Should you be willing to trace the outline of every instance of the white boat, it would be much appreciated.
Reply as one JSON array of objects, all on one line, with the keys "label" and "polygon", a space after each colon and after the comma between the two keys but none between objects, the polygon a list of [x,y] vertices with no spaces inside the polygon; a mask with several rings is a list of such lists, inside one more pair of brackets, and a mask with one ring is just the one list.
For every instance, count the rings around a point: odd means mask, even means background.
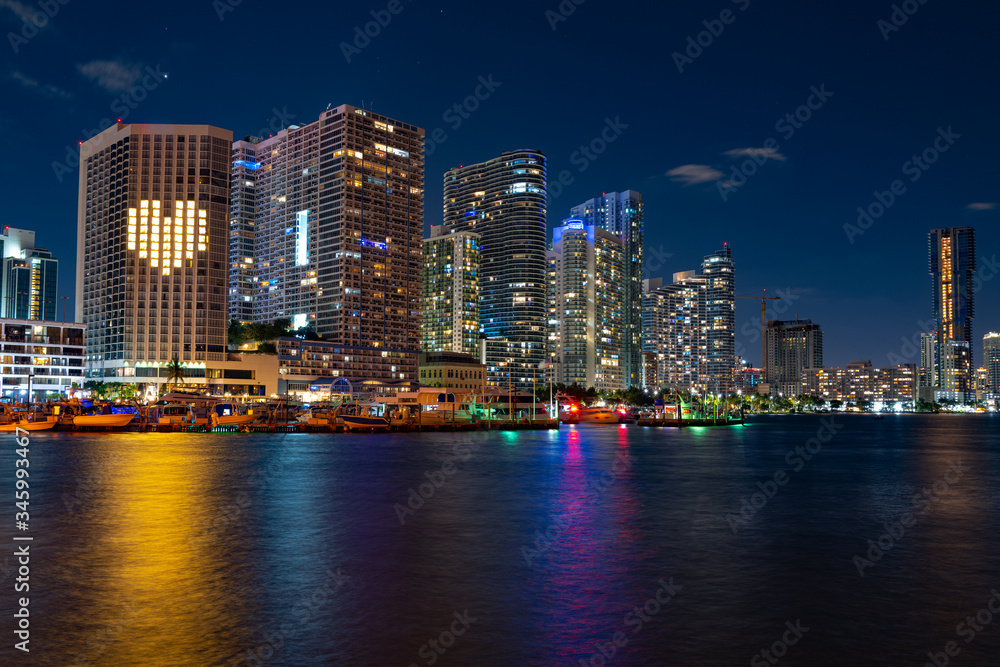
[{"label": "white boat", "polygon": [[196,417],[194,411],[191,405],[184,403],[168,403],[159,407],[159,413],[158,424],[196,424]]},{"label": "white boat", "polygon": [[213,406],[210,415],[213,426],[226,425],[241,425],[250,423],[255,420],[255,415],[244,410],[243,414],[240,413],[240,406],[232,402],[220,402]]}]

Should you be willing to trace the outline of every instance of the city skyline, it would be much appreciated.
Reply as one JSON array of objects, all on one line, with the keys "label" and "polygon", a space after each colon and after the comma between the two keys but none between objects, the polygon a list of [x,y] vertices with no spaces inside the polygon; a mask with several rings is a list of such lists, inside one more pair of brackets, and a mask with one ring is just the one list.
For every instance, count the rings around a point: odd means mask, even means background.
[{"label": "city skyline", "polygon": [[[831,364],[864,357],[885,365],[928,319],[920,230],[967,225],[979,229],[979,260],[992,276],[999,270],[986,264],[1000,244],[996,187],[989,175],[997,129],[987,113],[992,92],[976,83],[990,77],[987,28],[998,7],[923,9],[903,26],[886,33],[877,26],[892,10],[854,1],[839,8],[779,10],[750,3],[701,54],[686,63],[688,43],[716,16],[704,6],[655,7],[639,26],[592,3],[556,20],[532,4],[524,16],[496,16],[481,7],[407,5],[371,44],[343,59],[336,47],[372,18],[367,7],[351,8],[336,29],[305,26],[306,35],[321,34],[335,45],[328,72],[315,81],[275,60],[226,75],[233,87],[257,90],[261,76],[270,82],[267,90],[234,102],[200,63],[225,53],[217,36],[229,30],[253,30],[254,12],[238,6],[219,15],[209,2],[191,6],[204,19],[194,30],[180,17],[164,17],[140,6],[135,16],[96,15],[75,4],[61,6],[59,16],[19,49],[1,84],[10,92],[0,104],[5,150],[23,157],[0,165],[7,187],[26,196],[13,200],[5,224],[28,227],[42,200],[42,220],[59,231],[47,247],[63,263],[59,294],[73,296],[74,252],[70,231],[75,214],[77,143],[102,122],[206,123],[232,130],[235,138],[275,134],[284,126],[311,122],[330,103],[348,102],[423,126],[428,132],[425,230],[440,221],[437,174],[521,146],[534,146],[550,157],[550,219],[565,219],[570,207],[601,192],[633,187],[644,193],[648,276],[669,276],[700,259],[703,245],[729,242],[741,253],[741,294],[786,292],[789,311],[824,323]],[[540,54],[514,54],[507,65],[480,54],[458,60],[423,53],[411,67],[391,68],[388,63],[407,58],[406,40],[442,37],[488,15],[500,31],[514,28],[539,44]],[[606,47],[565,57],[566,40],[618,26],[635,32],[636,59],[627,61]],[[620,74],[623,88],[635,91],[635,104],[613,95],[569,110],[551,88],[566,92],[592,84],[593,71]],[[126,53],[85,38],[95,29],[121,30],[138,18],[156,27]],[[980,330],[1000,329],[1000,290],[983,270],[978,298]],[[742,326],[758,318],[754,302],[736,302],[737,338],[756,365],[760,354]],[[519,66],[542,56],[551,74],[523,78]],[[848,312],[864,312],[870,339],[856,340]],[[960,137],[929,166],[920,155],[948,145],[937,129]],[[765,30],[782,34],[781,45],[761,45],[755,36]],[[16,33],[23,21],[11,11],[2,10],[3,26]],[[943,35],[949,47],[930,53],[922,45]],[[900,60],[910,65],[888,79],[879,73]],[[532,114],[514,113],[529,96],[537,108]],[[861,44],[865,60],[843,49],[845,44]],[[829,253],[801,253],[802,240]],[[296,40],[296,49],[319,50],[308,39]],[[924,93],[928,76],[939,87],[932,97]],[[487,34],[483,53],[501,46]],[[894,195],[891,185],[898,179],[906,192]],[[816,24],[818,10],[823,32],[801,28]]]}]

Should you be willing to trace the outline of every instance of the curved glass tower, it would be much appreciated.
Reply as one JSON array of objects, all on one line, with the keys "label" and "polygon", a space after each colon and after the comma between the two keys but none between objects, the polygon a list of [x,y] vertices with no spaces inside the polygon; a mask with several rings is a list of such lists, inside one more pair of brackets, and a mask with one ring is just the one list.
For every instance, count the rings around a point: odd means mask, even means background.
[{"label": "curved glass tower", "polygon": [[538,366],[544,358],[546,339],[546,158],[540,151],[526,149],[501,153],[500,157],[476,164],[450,169],[444,175],[444,224],[454,231],[473,231],[481,236],[480,326],[487,339],[487,373],[491,383],[505,387],[509,382],[518,388],[530,391],[534,383],[542,381]]}]

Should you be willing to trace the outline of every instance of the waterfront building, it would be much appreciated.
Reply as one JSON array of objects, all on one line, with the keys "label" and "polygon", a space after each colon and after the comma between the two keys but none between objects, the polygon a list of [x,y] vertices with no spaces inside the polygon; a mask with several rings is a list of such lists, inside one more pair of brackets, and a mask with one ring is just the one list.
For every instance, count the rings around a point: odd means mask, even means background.
[{"label": "waterfront building", "polygon": [[916,364],[909,363],[886,367],[873,367],[871,360],[851,361],[845,368],[808,368],[803,370],[801,393],[827,400],[840,400],[853,403],[870,402],[892,403],[899,402],[914,402],[917,396],[918,372]]},{"label": "waterfront building", "polygon": [[771,394],[789,397],[796,396],[802,392],[802,375],[805,368],[823,368],[823,333],[819,325],[807,319],[787,321],[769,320],[766,325],[765,336],[767,355],[767,366],[765,374],[768,380]]},{"label": "waterfront building", "polygon": [[541,152],[527,149],[506,152],[485,162],[449,169],[444,176],[444,224],[454,231],[470,231],[480,234],[481,255],[479,319],[481,332],[488,338],[486,364],[489,384],[506,387],[508,382],[517,389],[532,391],[533,385],[545,376],[540,366],[546,355],[547,338],[546,225],[546,158]]},{"label": "waterfront building", "polygon": [[984,336],[983,343],[983,366],[986,370],[987,384],[986,390],[991,393],[1000,393],[1000,333],[990,332]]},{"label": "waterfront building", "polygon": [[310,327],[322,338],[348,348],[369,350],[363,356],[373,360],[368,378],[414,379],[417,367],[424,198],[423,145],[424,129],[346,104],[322,112],[318,120],[303,126],[292,125],[265,139],[249,137],[233,145],[231,167],[233,180],[243,184],[234,190],[232,233],[240,238],[253,235],[252,284],[246,276],[251,263],[244,260],[247,246],[242,240],[230,248],[230,301],[251,298],[253,322],[269,322],[282,316],[291,319],[293,328]]},{"label": "waterfront building", "polygon": [[17,402],[65,398],[73,387],[82,388],[84,381],[84,325],[80,323],[57,322],[41,320],[2,318],[0,322],[0,339],[2,346],[0,353],[0,389],[4,398]]},{"label": "waterfront building", "polygon": [[79,179],[76,320],[85,325],[85,376],[89,379],[109,381],[119,378],[134,378],[138,364],[166,363],[173,359],[194,365],[225,361],[227,340],[226,297],[231,131],[205,125],[161,125],[118,123],[81,144]]},{"label": "waterfront building", "polygon": [[938,372],[938,365],[939,361],[938,348],[938,337],[937,332],[921,333],[920,342],[920,346],[919,387],[935,387],[939,385]]},{"label": "waterfront building", "polygon": [[480,238],[478,233],[466,231],[454,232],[443,226],[432,226],[430,237],[423,241],[423,270],[421,328],[421,349],[425,352],[451,351],[479,355],[479,306]]},{"label": "waterfront building", "polygon": [[623,240],[609,231],[572,218],[553,230],[553,245],[547,256],[549,266],[550,331],[550,354],[561,361],[556,368],[555,381],[569,385],[574,384],[610,392],[628,388],[624,374],[625,298],[625,257]]},{"label": "waterfront building", "polygon": [[[973,339],[972,321],[975,314],[974,308],[976,259],[975,230],[969,227],[933,229],[928,235],[929,255],[929,267],[932,280],[932,298],[933,316],[937,324],[938,344],[938,386],[947,391],[967,391],[971,390],[973,362],[972,349]],[[947,346],[948,341],[963,342],[969,359],[957,361]]]},{"label": "waterfront building", "polygon": [[706,359],[704,383],[713,393],[730,394],[733,390],[732,370],[735,364],[735,266],[729,244],[725,242],[722,249],[705,257],[703,261],[701,273],[706,279],[705,311],[706,319]]},{"label": "waterfront building", "polygon": [[419,366],[419,381],[421,385],[438,386],[464,390],[471,392],[481,392],[485,387],[485,366],[477,355],[451,351],[421,352]]},{"label": "waterfront building", "polygon": [[604,230],[622,239],[624,257],[622,312],[622,345],[621,366],[624,385],[640,387],[642,383],[642,320],[643,282],[646,278],[644,258],[644,207],[641,194],[634,190],[606,193],[573,207],[570,212],[571,218],[582,220],[584,224]]},{"label": "waterfront building", "polygon": [[708,320],[707,305],[708,280],[694,271],[686,271],[673,274],[673,283],[665,285],[661,279],[648,279],[644,284],[645,292],[643,312],[644,322],[644,350],[657,355],[657,387],[705,392],[708,386],[707,362],[708,358],[707,341]]},{"label": "waterfront building", "polygon": [[648,377],[645,381],[654,383],[656,388],[669,387],[696,389],[702,392],[727,394],[735,391],[734,369],[736,365],[735,346],[735,269],[730,247],[725,243],[722,249],[704,257],[700,272],[688,271],[674,273],[672,284],[665,285],[662,279],[647,279],[643,284],[643,352],[656,355],[657,377]]},{"label": "waterfront building", "polygon": [[58,260],[46,249],[35,247],[35,231],[4,227],[0,240],[0,257],[2,261],[0,268],[0,296],[2,300],[0,316],[9,318],[53,321],[57,319]]},{"label": "waterfront building", "polygon": [[228,316],[245,324],[255,322],[254,307],[258,288],[255,263],[256,251],[256,224],[258,213],[258,203],[256,194],[257,174],[263,165],[257,160],[257,146],[263,140],[258,137],[247,137],[242,141],[234,142],[231,178],[231,198],[229,222]]},{"label": "waterfront building", "polygon": [[967,396],[959,402],[964,402],[974,390],[974,384],[971,347],[967,341],[944,340],[939,350],[939,382],[938,387],[941,391]]}]

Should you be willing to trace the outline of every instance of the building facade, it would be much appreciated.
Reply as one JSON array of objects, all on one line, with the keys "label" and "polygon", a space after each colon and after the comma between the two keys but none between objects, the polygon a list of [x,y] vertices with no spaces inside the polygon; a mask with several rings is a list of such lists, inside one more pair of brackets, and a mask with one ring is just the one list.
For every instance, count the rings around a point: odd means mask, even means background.
[{"label": "building facade", "polygon": [[256,177],[262,166],[257,160],[257,146],[263,139],[255,137],[247,137],[241,141],[234,142],[231,178],[231,200],[229,222],[228,312],[230,318],[245,323],[255,322],[254,308],[257,291],[257,283],[255,259],[256,255],[256,222],[257,218]]},{"label": "building facade", "polygon": [[[230,250],[229,303],[253,303],[249,311],[243,306],[240,317],[249,313],[254,322],[268,322],[280,317],[291,319],[293,328],[310,327],[324,339],[346,348],[369,348],[376,358],[383,351],[403,351],[402,359],[387,353],[385,363],[372,366],[373,378],[414,379],[419,345],[421,261],[424,202],[424,129],[346,104],[323,112],[317,121],[303,126],[291,126],[266,139],[248,138],[233,145],[231,168],[234,187],[233,213]],[[252,237],[252,263],[245,255]]]},{"label": "building facade", "polygon": [[421,385],[438,386],[466,390],[470,392],[481,392],[485,387],[485,368],[477,355],[448,351],[440,352],[425,352],[420,354],[420,362],[419,381]]},{"label": "building facade", "polygon": [[444,226],[432,226],[430,238],[423,241],[423,270],[421,324],[421,348],[423,352],[451,351],[479,355],[479,306],[480,238],[476,232],[452,232]]},{"label": "building facade", "polygon": [[610,232],[580,220],[571,219],[553,230],[553,243],[547,257],[549,265],[550,335],[550,356],[555,359],[555,381],[569,385],[576,384],[609,392],[628,388],[624,371],[625,301],[626,280],[624,275],[626,260],[623,240]]},{"label": "building facade", "polygon": [[814,324],[809,320],[797,320],[787,321],[769,320],[766,325],[765,336],[767,355],[767,366],[765,374],[772,394],[787,397],[792,397],[802,393],[802,378],[804,369],[823,367],[823,332],[818,324]]},{"label": "building facade", "polygon": [[519,389],[530,391],[543,372],[538,369],[545,356],[547,339],[546,228],[546,157],[535,149],[503,152],[499,157],[480,163],[449,169],[444,176],[444,224],[454,231],[469,231],[479,233],[481,242],[480,301],[479,308],[481,332],[493,341],[487,348],[487,372],[489,381],[502,386],[509,382]]},{"label": "building facade", "polygon": [[133,376],[138,362],[165,362],[175,358],[182,362],[201,363],[226,360],[226,295],[231,131],[205,125],[146,125],[118,123],[82,144],[79,181],[76,318],[85,325],[85,376],[96,380]]},{"label": "building facade", "polygon": [[1000,393],[1000,333],[990,332],[984,336],[983,343],[983,367],[986,372],[986,391],[989,393]]},{"label": "building facade", "polygon": [[52,398],[65,397],[74,384],[82,389],[84,381],[84,328],[83,324],[22,319],[4,319],[0,320],[0,339],[2,346],[0,353],[0,385],[3,397],[16,401],[42,401]]},{"label": "building facade", "polygon": [[586,226],[593,226],[606,231],[622,239],[625,261],[623,285],[623,342],[622,367],[623,381],[626,387],[642,385],[642,319],[643,281],[646,277],[644,259],[644,207],[641,193],[633,190],[627,190],[622,192],[608,193],[573,207],[570,213],[572,218],[582,220]]},{"label": "building facade", "polygon": [[730,394],[734,390],[733,381],[733,370],[735,366],[735,267],[730,248],[726,242],[722,249],[704,258],[701,273],[706,278],[706,349],[705,384],[712,393]]},{"label": "building facade", "polygon": [[645,294],[643,304],[644,352],[655,354],[657,375],[652,389],[680,389],[704,392],[708,390],[708,321],[707,306],[708,280],[694,271],[674,273],[673,283],[664,285],[662,279],[649,279],[644,282]]},{"label": "building facade", "polygon": [[4,227],[0,240],[0,256],[2,260],[0,279],[0,294],[2,301],[0,316],[7,318],[56,321],[58,286],[58,261],[47,249],[35,247],[35,231]]},{"label": "building facade", "polygon": [[939,385],[938,370],[939,357],[938,356],[938,337],[937,332],[921,333],[920,346],[919,386],[924,387],[935,387]]},{"label": "building facade", "polygon": [[[932,298],[933,316],[937,324],[939,368],[938,380],[940,388],[950,391],[971,391],[973,366],[972,349],[973,340],[972,321],[975,315],[974,304],[974,274],[976,270],[976,256],[975,230],[969,227],[933,229],[929,234],[929,268],[932,279]],[[964,342],[968,357],[968,364],[960,358],[965,353],[959,352],[956,356],[954,348],[947,347],[948,341]]]},{"label": "building facade", "polygon": [[873,367],[871,361],[853,361],[844,368],[808,368],[803,370],[802,393],[829,401],[838,400],[854,403],[894,402],[907,403],[916,401],[919,375],[916,364],[904,364],[886,367]]}]

